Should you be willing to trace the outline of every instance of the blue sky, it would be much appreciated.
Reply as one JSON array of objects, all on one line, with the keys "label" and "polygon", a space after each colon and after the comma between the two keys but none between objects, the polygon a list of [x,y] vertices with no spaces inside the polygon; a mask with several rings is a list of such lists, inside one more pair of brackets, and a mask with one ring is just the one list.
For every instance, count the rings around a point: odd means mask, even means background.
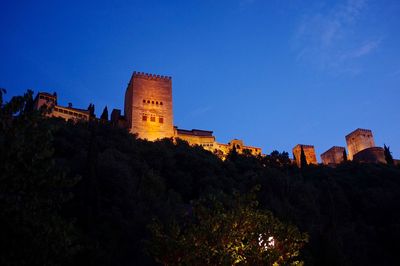
[{"label": "blue sky", "polygon": [[298,143],[315,145],[318,156],[332,146],[345,146],[345,135],[358,127],[372,129],[378,146],[389,145],[395,157],[400,158],[400,85],[400,1],[378,0],[307,1],[299,0],[200,0],[88,1],[0,1],[0,86],[7,89],[8,97],[21,93],[30,88],[36,91],[57,91],[61,105],[72,101],[74,106],[86,108],[91,101],[100,113],[104,106],[122,109],[125,89],[133,70],[173,76],[174,122],[179,128],[213,130],[218,141],[227,142],[234,138],[243,139],[246,144],[262,147],[264,152],[269,153],[274,149],[289,151]]}]

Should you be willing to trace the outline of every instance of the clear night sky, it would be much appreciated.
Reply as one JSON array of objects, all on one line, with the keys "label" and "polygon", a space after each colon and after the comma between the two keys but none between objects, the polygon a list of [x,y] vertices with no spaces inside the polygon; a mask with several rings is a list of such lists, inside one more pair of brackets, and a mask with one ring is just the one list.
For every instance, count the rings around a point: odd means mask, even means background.
[{"label": "clear night sky", "polygon": [[1,0],[0,5],[0,87],[6,88],[9,96],[23,93],[28,87],[36,91],[58,91],[60,105],[66,105],[71,101],[75,107],[86,108],[90,102],[95,103],[97,114],[105,107],[123,109],[124,93],[133,70],[173,76],[174,124],[181,128],[213,130],[218,142],[227,142],[234,138],[243,139],[247,145],[261,146],[266,154],[274,149],[289,151],[298,143],[315,145],[319,162],[319,154],[334,145],[345,146],[345,135],[358,127],[372,129],[377,146],[389,145],[395,157],[400,157],[400,1],[378,0],[320,1],[286,0],[226,0],[92,1],[29,1]]}]

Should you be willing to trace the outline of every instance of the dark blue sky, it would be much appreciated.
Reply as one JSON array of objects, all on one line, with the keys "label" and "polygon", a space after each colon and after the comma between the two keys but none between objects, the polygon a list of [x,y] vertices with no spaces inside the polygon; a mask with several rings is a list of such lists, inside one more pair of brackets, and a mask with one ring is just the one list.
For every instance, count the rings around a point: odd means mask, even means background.
[{"label": "dark blue sky", "polygon": [[372,0],[314,1],[292,0],[224,0],[94,1],[13,1],[1,0],[0,5],[0,86],[7,89],[8,97],[23,93],[28,87],[36,91],[57,91],[61,105],[72,101],[74,106],[86,108],[90,102],[95,103],[98,113],[105,107],[122,109],[126,87],[133,70],[173,76],[173,85],[175,125],[181,128],[195,128],[213,130],[219,142],[227,142],[234,138],[243,139],[246,144],[262,147],[265,154],[274,149],[289,151],[298,143],[315,145],[318,155],[334,145],[344,146],[346,134],[359,127],[372,129],[377,145],[389,144],[395,157],[400,157],[400,85],[400,1]]}]

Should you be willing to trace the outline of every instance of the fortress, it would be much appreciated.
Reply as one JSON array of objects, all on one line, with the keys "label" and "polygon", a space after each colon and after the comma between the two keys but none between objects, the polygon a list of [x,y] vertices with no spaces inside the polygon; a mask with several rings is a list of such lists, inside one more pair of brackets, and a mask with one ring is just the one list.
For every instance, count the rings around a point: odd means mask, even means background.
[{"label": "fortress", "polygon": [[[261,148],[244,145],[242,140],[234,139],[226,144],[217,142],[212,130],[181,129],[174,125],[172,87],[172,77],[163,76],[134,71],[125,91],[124,116],[119,109],[113,109],[111,113],[111,123],[116,126],[124,128],[139,138],[153,141],[165,138],[186,140],[190,145],[197,145],[218,155],[223,159],[233,148],[239,153],[255,155],[262,155]],[[357,129],[345,137],[348,151],[348,159],[361,162],[386,163],[383,148],[375,146],[372,131],[367,129]],[[58,106],[56,93],[52,94],[41,92],[35,98],[34,105],[37,110],[44,105],[49,106],[51,111],[47,115],[74,121],[81,120],[87,121],[93,118],[89,109],[87,110],[73,108],[71,103],[68,107]],[[334,146],[320,155],[324,165],[334,166],[341,163],[347,156],[344,147]],[[301,150],[303,150],[308,164],[318,164],[314,147],[313,145],[298,144],[293,149],[294,162],[300,167]]]},{"label": "fortress", "polygon": [[227,144],[217,143],[212,131],[195,129],[190,130],[180,129],[173,124],[172,77],[149,74],[141,72],[133,72],[125,94],[124,117],[120,116],[121,111],[117,109],[112,110],[111,120],[114,124],[123,125],[133,134],[137,134],[139,138],[146,139],[150,141],[165,138],[178,138],[186,141],[191,145],[197,145],[201,146],[205,149],[224,156],[234,147],[239,153],[248,152],[253,155],[261,155],[261,148],[253,147],[244,145],[242,140],[233,140]]},{"label": "fortress", "polygon": [[[191,145],[197,145],[218,155],[223,158],[233,149],[240,153],[247,153],[253,155],[261,155],[261,148],[244,145],[242,140],[235,139],[227,144],[217,142],[215,137],[212,131],[195,129],[189,130],[185,129],[181,129],[174,125],[172,87],[172,78],[167,76],[154,75],[141,72],[133,72],[125,93],[124,114],[123,116],[120,109],[113,109],[111,113],[111,124],[127,129],[130,133],[135,134],[139,138],[151,141],[165,138],[180,139],[186,141]],[[51,112],[49,116],[59,117],[68,120],[90,120],[90,110],[85,110],[72,108],[72,105],[65,107],[57,105],[57,95],[41,92],[35,97],[35,108],[38,109],[44,105],[51,107]]]}]

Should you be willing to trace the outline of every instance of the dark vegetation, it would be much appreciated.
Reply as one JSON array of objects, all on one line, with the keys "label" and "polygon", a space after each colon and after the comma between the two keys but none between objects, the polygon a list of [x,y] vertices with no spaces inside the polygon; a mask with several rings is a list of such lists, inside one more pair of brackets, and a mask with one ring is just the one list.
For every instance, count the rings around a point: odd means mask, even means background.
[{"label": "dark vegetation", "polygon": [[[400,236],[400,169],[392,165],[345,163],[334,169],[321,166],[309,166],[299,169],[291,164],[287,153],[272,152],[268,157],[257,157],[237,154],[234,150],[225,161],[199,147],[191,147],[181,140],[175,143],[168,139],[152,143],[137,139],[123,130],[110,126],[107,122],[74,123],[56,119],[44,119],[42,115],[32,109],[32,92],[4,104],[2,96],[4,91],[0,91],[0,265],[154,265],[156,261],[173,264],[195,265],[239,263],[253,265],[271,264],[274,260],[286,265],[300,259],[307,265],[398,265],[397,253]],[[251,237],[255,232],[264,232],[273,235],[280,246],[263,254]],[[301,257],[295,258],[299,249]]]}]

